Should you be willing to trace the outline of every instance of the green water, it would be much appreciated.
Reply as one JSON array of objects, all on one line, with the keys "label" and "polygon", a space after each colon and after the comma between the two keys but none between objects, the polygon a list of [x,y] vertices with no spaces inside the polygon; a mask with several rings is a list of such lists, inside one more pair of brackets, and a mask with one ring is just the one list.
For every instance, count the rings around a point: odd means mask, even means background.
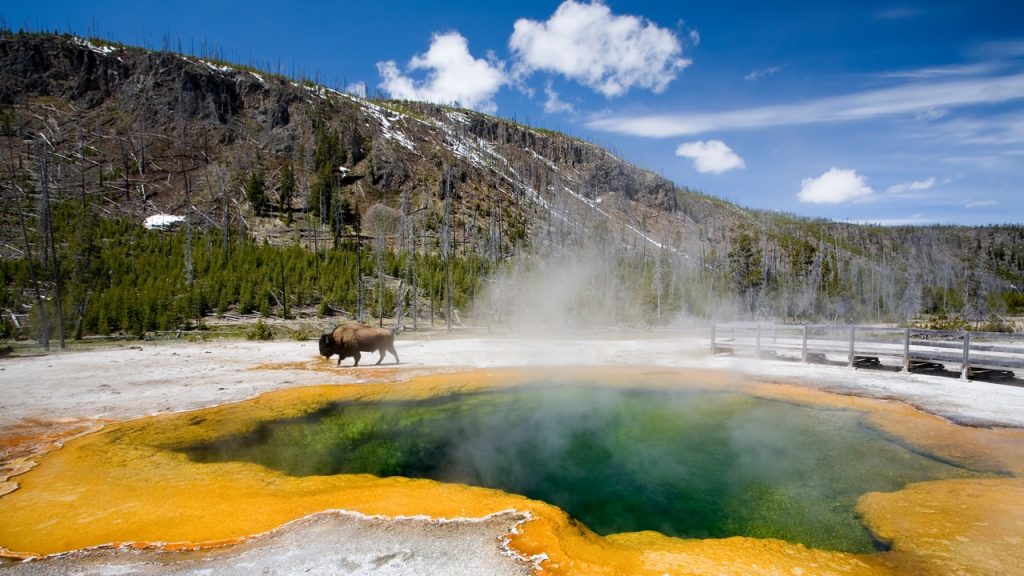
[{"label": "green water", "polygon": [[599,534],[651,529],[672,536],[707,538],[739,535],[778,538],[820,548],[857,552],[873,551],[873,540],[854,515],[856,498],[869,491],[895,491],[909,482],[978,475],[909,451],[861,424],[856,412],[814,409],[732,393],[625,390],[566,385],[463,394],[420,401],[339,404],[305,418],[266,422],[246,436],[226,438],[184,450],[196,462],[250,461],[297,476],[348,473],[418,477],[497,488],[555,504]]}]

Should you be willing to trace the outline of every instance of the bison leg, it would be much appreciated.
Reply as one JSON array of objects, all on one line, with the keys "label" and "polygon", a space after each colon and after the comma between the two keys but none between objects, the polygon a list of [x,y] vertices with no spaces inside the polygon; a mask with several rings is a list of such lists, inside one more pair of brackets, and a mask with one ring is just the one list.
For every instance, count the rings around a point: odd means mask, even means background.
[{"label": "bison leg", "polygon": [[378,360],[375,365],[380,365],[382,362],[385,356],[385,348],[381,346],[378,350],[379,354],[380,355]]},{"label": "bison leg", "polygon": [[[393,344],[389,344],[388,349],[393,356],[394,356],[396,360],[396,364],[399,364],[400,362],[399,358]],[[382,358],[383,356],[383,351],[382,353]]]},{"label": "bison leg", "polygon": [[353,355],[354,359],[354,367],[358,366],[359,361],[361,357],[361,353],[357,350],[358,351],[355,351]]}]

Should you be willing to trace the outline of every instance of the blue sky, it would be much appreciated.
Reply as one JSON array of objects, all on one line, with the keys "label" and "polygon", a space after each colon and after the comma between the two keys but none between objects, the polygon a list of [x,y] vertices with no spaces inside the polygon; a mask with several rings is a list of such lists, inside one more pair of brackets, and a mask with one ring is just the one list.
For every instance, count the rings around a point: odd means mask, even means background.
[{"label": "blue sky", "polygon": [[378,95],[451,102],[588,139],[673,181],[751,207],[854,222],[905,223],[1024,223],[1024,3],[984,0],[763,2],[719,0],[715,2],[525,0],[512,3],[387,0],[351,2],[206,2],[8,0],[0,9],[6,27],[95,35],[129,44],[218,54],[229,60],[317,78],[330,86]]}]

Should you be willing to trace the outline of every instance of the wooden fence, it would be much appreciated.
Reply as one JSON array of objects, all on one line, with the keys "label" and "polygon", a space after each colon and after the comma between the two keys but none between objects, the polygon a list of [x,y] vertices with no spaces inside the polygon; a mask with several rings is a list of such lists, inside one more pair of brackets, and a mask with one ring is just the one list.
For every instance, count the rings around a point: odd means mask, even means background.
[{"label": "wooden fence", "polygon": [[1013,378],[1016,371],[1024,371],[1024,335],[996,333],[892,328],[849,325],[783,325],[743,323],[713,324],[711,342],[712,354],[752,355],[759,358],[786,358],[808,362],[842,362],[851,367],[869,367],[896,366],[905,371],[928,371],[957,370],[963,380],[978,377],[994,377]]}]

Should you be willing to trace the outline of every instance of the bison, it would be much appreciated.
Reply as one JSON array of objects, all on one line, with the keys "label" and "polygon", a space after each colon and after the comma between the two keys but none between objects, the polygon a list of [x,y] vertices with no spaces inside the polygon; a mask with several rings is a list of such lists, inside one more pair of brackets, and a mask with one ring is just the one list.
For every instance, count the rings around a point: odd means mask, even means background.
[{"label": "bison", "polygon": [[334,354],[338,354],[338,366],[345,357],[354,357],[354,366],[358,366],[361,356],[361,352],[379,352],[380,356],[376,364],[381,364],[386,351],[391,353],[399,364],[399,358],[394,347],[395,332],[387,329],[374,327],[358,323],[350,323],[336,326],[331,333],[321,335],[319,342],[320,354],[328,359]]}]

